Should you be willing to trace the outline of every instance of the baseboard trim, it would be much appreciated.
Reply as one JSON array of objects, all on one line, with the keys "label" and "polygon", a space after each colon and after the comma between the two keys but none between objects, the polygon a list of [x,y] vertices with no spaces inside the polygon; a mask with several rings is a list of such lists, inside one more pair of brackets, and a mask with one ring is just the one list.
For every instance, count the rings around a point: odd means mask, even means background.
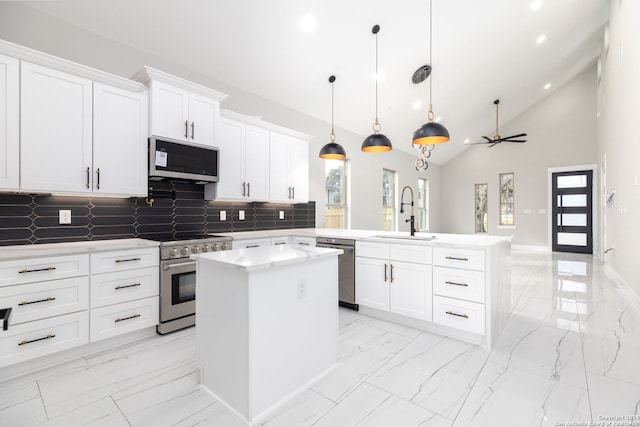
[{"label": "baseboard trim", "polygon": [[550,248],[546,246],[525,245],[520,245],[512,244],[511,247],[512,249],[523,250],[527,250],[541,252],[550,252]]},{"label": "baseboard trim", "polygon": [[605,262],[604,266],[605,270],[605,274],[619,286],[618,289],[625,300],[629,301],[631,305],[635,308],[636,312],[640,313],[640,297],[618,272],[613,268],[609,262]]}]

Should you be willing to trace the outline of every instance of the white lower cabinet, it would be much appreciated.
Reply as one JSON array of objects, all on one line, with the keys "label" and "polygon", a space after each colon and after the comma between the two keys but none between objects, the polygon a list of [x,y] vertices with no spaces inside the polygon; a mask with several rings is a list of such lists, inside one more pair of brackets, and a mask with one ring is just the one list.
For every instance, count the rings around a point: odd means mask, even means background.
[{"label": "white lower cabinet", "polygon": [[[384,259],[359,256],[363,254],[384,254],[404,253],[404,245],[395,245],[364,242],[356,242],[356,304],[417,319],[432,321],[432,268],[430,264],[399,261],[391,258]],[[416,245],[411,257],[430,263],[430,247],[425,253]]]},{"label": "white lower cabinet", "polygon": [[158,295],[159,277],[159,271],[158,267],[150,267],[148,268],[95,275],[91,277],[90,287],[91,291],[91,308],[97,308],[138,299],[146,298]]},{"label": "white lower cabinet", "polygon": [[89,325],[88,312],[84,311],[68,314],[20,324],[12,326],[6,331],[2,331],[0,335],[0,367],[9,365],[82,345],[89,343]]},{"label": "white lower cabinet", "polygon": [[271,238],[259,238],[257,239],[247,239],[233,240],[233,249],[253,248],[262,247],[266,247],[271,245]]},{"label": "white lower cabinet", "polygon": [[159,312],[159,296],[122,303],[94,309],[90,310],[90,336],[92,342],[134,331],[144,328],[154,326],[158,324]]},{"label": "white lower cabinet", "polygon": [[484,304],[477,303],[434,295],[433,300],[434,309],[433,318],[434,323],[453,328],[482,335],[485,331],[485,311]]}]

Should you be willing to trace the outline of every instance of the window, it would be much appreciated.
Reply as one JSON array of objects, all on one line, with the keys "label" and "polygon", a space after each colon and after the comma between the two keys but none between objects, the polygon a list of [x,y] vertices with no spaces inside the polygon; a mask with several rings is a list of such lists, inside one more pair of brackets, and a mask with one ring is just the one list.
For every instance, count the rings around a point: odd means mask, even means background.
[{"label": "window", "polygon": [[419,177],[418,182],[418,191],[417,204],[418,208],[417,229],[420,230],[425,231],[429,229],[428,204],[428,193],[429,189],[427,180]]},{"label": "window", "polygon": [[500,189],[500,211],[499,226],[511,226],[515,225],[514,218],[514,173],[505,173],[499,175]]},{"label": "window", "polygon": [[488,184],[475,184],[474,188],[475,198],[475,233],[488,233],[488,205],[487,201],[488,189]]},{"label": "window", "polygon": [[325,160],[325,179],[326,195],[325,226],[327,228],[343,229],[347,227],[347,209],[346,186],[347,175],[346,174],[346,164],[345,160]]},{"label": "window", "polygon": [[383,206],[383,230],[390,231],[396,231],[396,205],[395,201],[397,197],[396,180],[396,172],[391,170],[383,169],[383,198],[382,202]]}]

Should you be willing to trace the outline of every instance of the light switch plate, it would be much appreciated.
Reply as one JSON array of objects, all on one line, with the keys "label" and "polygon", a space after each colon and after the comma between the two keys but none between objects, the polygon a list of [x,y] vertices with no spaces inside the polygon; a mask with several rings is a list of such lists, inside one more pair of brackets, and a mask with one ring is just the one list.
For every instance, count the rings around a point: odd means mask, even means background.
[{"label": "light switch plate", "polygon": [[71,210],[59,210],[59,224],[71,224]]},{"label": "light switch plate", "polygon": [[279,210],[279,219],[281,220],[285,219],[285,212],[281,210],[280,212]]},{"label": "light switch plate", "polygon": [[222,210],[220,212],[220,219],[221,221],[225,221],[226,219],[226,211]]},{"label": "light switch plate", "polygon": [[244,210],[240,210],[239,213],[239,220],[243,221],[244,219],[245,221],[245,212]]}]

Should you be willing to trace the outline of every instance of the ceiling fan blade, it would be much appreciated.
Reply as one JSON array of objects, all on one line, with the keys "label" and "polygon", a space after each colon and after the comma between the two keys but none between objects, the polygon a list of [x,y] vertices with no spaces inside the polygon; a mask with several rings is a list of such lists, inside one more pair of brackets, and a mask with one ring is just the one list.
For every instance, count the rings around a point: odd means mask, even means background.
[{"label": "ceiling fan blade", "polygon": [[517,138],[527,136],[527,134],[525,133],[520,133],[522,134],[513,135],[501,138],[504,140],[512,138]]},{"label": "ceiling fan blade", "polygon": [[463,144],[465,145],[485,145],[489,143],[490,142],[484,141],[480,141],[476,142],[469,142]]},{"label": "ceiling fan blade", "polygon": [[515,140],[507,139],[503,139],[504,142],[508,142],[523,143],[527,141],[525,140]]},{"label": "ceiling fan blade", "polygon": [[483,138],[489,143],[493,142],[494,141],[493,139],[486,136],[482,136],[482,138]]},{"label": "ceiling fan blade", "polygon": [[501,142],[503,141],[501,140],[495,140],[492,144],[488,145],[489,146],[486,148],[491,148],[500,143]]}]

